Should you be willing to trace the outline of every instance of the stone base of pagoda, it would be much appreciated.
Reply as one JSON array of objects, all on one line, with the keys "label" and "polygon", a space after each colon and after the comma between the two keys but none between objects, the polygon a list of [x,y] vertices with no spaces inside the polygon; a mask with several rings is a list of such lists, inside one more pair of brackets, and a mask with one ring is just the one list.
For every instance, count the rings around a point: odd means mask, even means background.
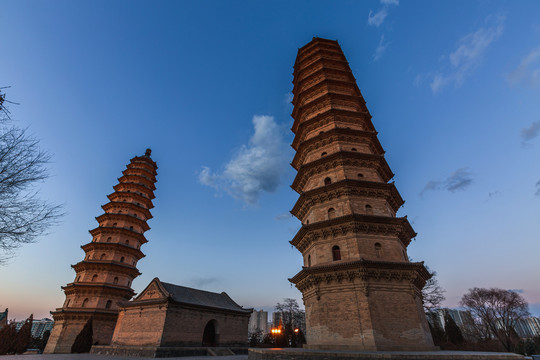
[{"label": "stone base of pagoda", "polygon": [[510,353],[475,352],[459,351],[452,351],[400,352],[381,351],[377,352],[359,351],[312,350],[295,348],[287,349],[265,349],[249,348],[248,360],[303,360],[307,359],[314,360],[349,360],[353,359],[358,360],[525,360],[524,356]]},{"label": "stone base of pagoda", "polygon": [[93,317],[93,343],[106,345],[110,344],[118,316],[117,313],[102,312],[94,311],[90,312],[74,311],[66,311],[63,309],[51,313],[55,321],[52,331],[44,351],[45,354],[60,354],[71,353],[71,348],[78,334],[79,334],[90,317]]},{"label": "stone base of pagoda", "polygon": [[437,350],[432,341],[431,334],[423,311],[420,287],[430,275],[421,263],[400,263],[361,260],[349,262],[337,262],[326,265],[305,268],[291,280],[303,294],[306,314],[306,349],[318,349],[380,351],[430,351]]}]

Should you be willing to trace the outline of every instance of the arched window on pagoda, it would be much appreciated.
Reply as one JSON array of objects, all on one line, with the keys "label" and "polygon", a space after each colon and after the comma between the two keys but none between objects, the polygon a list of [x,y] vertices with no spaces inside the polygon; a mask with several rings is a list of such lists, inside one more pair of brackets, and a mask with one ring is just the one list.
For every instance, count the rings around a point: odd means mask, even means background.
[{"label": "arched window on pagoda", "polygon": [[108,243],[111,242],[112,238],[110,237],[108,237],[107,240]]},{"label": "arched window on pagoda", "polygon": [[308,267],[311,267],[311,255],[308,255]]},{"label": "arched window on pagoda", "polygon": [[123,263],[125,259],[124,257],[121,257],[120,260],[121,263]]},{"label": "arched window on pagoda", "polygon": [[105,307],[106,309],[110,309],[112,305],[112,301],[110,300],[109,299],[106,303]]},{"label": "arched window on pagoda", "polygon": [[88,302],[88,298],[85,298],[82,303],[81,307],[84,307],[82,308],[86,307],[86,306]]},{"label": "arched window on pagoda", "polygon": [[351,148],[351,151],[355,152],[358,150],[355,148]]},{"label": "arched window on pagoda", "polygon": [[328,219],[332,219],[335,218],[335,209],[333,208],[329,208],[328,211]]},{"label": "arched window on pagoda", "polygon": [[375,254],[377,258],[380,258],[382,254],[382,245],[380,243],[376,243],[374,244]]},{"label": "arched window on pagoda", "polygon": [[341,260],[340,247],[336,245],[337,246],[332,247],[332,255],[333,261],[336,261]]},{"label": "arched window on pagoda", "polygon": [[327,155],[327,152],[322,152],[321,155],[321,157],[323,157]]},{"label": "arched window on pagoda", "polygon": [[117,277],[115,277],[113,281],[114,286],[115,285],[118,284],[119,278]]},{"label": "arched window on pagoda", "polygon": [[131,284],[131,280],[128,280],[127,286],[130,286]]},{"label": "arched window on pagoda", "polygon": [[129,240],[127,240],[126,239],[125,244],[129,246]]},{"label": "arched window on pagoda", "polygon": [[366,206],[365,204],[365,208],[366,214],[373,214],[373,209],[371,205],[367,204]]},{"label": "arched window on pagoda", "polygon": [[106,255],[105,253],[101,254],[100,259],[100,260],[104,260],[106,256]]},{"label": "arched window on pagoda", "polygon": [[94,274],[91,281],[93,282],[97,281],[98,277],[98,275],[96,274]]},{"label": "arched window on pagoda", "polygon": [[324,181],[324,185],[326,186],[331,184],[332,182],[331,178],[330,177],[326,177]]},{"label": "arched window on pagoda", "polygon": [[113,227],[117,227],[117,223],[113,223]]},{"label": "arched window on pagoda", "polygon": [[357,176],[360,180],[362,178],[365,176],[361,173],[358,173]]}]

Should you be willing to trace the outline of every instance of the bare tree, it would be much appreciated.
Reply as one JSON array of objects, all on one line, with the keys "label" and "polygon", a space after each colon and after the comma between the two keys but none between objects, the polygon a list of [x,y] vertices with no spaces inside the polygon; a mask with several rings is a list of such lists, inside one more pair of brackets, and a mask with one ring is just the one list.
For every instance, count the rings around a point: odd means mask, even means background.
[{"label": "bare tree", "polygon": [[430,272],[431,276],[427,281],[422,290],[422,299],[425,312],[432,312],[441,307],[442,303],[445,299],[444,292],[445,294],[445,290],[440,286],[436,277],[437,273],[435,271],[431,271],[427,268],[428,272]]},{"label": "bare tree", "polygon": [[519,294],[513,291],[494,288],[487,289],[483,288],[473,288],[461,298],[461,305],[467,308],[472,314],[475,319],[475,324],[479,333],[484,339],[488,339],[493,335],[500,341],[507,351],[512,351],[515,344],[516,338],[515,325],[519,320],[529,316],[528,305],[525,299]]},{"label": "bare tree", "polygon": [[281,313],[282,318],[284,325],[289,324],[292,326],[300,326],[301,323],[304,316],[304,312],[300,309],[298,304],[296,300],[291,298],[284,298],[282,303],[276,303],[275,310]]},{"label": "bare tree", "polygon": [[5,108],[5,95],[0,91],[0,265],[13,255],[15,250],[23,244],[34,242],[37,236],[43,235],[50,226],[57,222],[61,214],[61,206],[52,204],[41,199],[36,188],[36,184],[46,179],[49,175],[45,166],[50,160],[50,155],[39,148],[39,140],[27,134],[25,130],[10,125],[9,111]]}]

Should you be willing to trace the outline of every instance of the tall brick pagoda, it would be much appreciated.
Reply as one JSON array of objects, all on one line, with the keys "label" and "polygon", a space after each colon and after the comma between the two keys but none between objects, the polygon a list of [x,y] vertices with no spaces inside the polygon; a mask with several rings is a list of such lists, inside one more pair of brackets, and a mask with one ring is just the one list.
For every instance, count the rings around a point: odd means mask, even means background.
[{"label": "tall brick pagoda", "polygon": [[346,59],[337,41],[315,38],[299,50],[294,67],[293,130],[295,137],[291,146],[297,151],[291,165],[299,172],[291,187],[301,195],[291,212],[302,222],[302,226],[291,242],[303,255],[304,267],[290,280],[302,293],[306,310],[307,348],[318,349],[386,350],[434,350],[433,344],[422,306],[421,290],[430,275],[422,263],[408,261],[407,246],[416,234],[405,217],[396,217],[396,213],[404,202],[392,182],[393,174],[384,158],[384,153],[371,120],[371,116]]},{"label": "tall brick pagoda", "polygon": [[139,248],[147,241],[143,233],[150,229],[146,221],[153,217],[148,209],[153,208],[152,200],[154,195],[157,165],[150,157],[151,151],[147,149],[145,155],[132,158],[112,194],[108,195],[110,202],[102,206],[105,213],[97,217],[98,227],[90,231],[93,241],[80,247],[87,253],[83,260],[72,266],[76,273],[75,280],[63,287],[66,299],[62,307],[51,313],[56,321],[44,353],[70,353],[72,344],[89,318],[93,317],[93,343],[110,344],[117,319],[119,306],[132,298],[134,292],[131,287],[133,279],[141,274],[135,265],[144,255]]}]

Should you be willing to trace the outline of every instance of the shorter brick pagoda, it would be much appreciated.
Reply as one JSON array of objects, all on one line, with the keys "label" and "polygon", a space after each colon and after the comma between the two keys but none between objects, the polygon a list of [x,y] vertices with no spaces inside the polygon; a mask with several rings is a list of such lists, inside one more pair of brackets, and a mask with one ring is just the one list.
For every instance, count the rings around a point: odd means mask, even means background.
[{"label": "shorter brick pagoda", "polygon": [[102,206],[105,213],[97,217],[98,227],[90,231],[93,241],[80,247],[86,252],[85,259],[72,266],[76,273],[75,280],[63,287],[66,299],[62,307],[52,312],[55,323],[44,353],[70,353],[74,340],[89,319],[93,318],[93,344],[110,344],[117,319],[119,307],[133,297],[134,292],[131,286],[133,279],[141,274],[135,265],[144,255],[139,248],[147,241],[143,233],[150,229],[146,221],[153,217],[148,209],[153,208],[152,200],[154,195],[157,165],[151,158],[151,150],[147,149],[145,155],[134,157],[127,166],[114,189],[114,193],[108,195],[110,202]]}]

